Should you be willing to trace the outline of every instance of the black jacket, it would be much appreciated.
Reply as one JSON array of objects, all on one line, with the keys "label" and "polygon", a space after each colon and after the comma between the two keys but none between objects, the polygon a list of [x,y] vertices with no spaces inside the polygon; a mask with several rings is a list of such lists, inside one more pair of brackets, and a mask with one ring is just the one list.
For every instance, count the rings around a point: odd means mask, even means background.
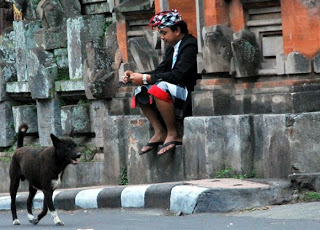
[{"label": "black jacket", "polygon": [[173,47],[169,47],[166,51],[164,60],[155,70],[147,72],[146,73],[151,75],[151,85],[158,81],[165,81],[173,84],[182,86],[186,86],[189,91],[193,91],[196,80],[200,77],[197,73],[197,55],[198,51],[197,46],[197,40],[190,34],[186,34],[183,38],[180,45],[176,62],[172,70],[171,68],[174,49]]}]

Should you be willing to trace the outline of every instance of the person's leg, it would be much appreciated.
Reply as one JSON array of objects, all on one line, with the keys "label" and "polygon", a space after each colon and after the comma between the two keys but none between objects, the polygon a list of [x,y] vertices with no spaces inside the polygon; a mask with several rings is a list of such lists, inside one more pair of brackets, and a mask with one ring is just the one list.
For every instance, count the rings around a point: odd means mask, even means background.
[{"label": "person's leg", "polygon": [[[159,119],[158,114],[154,107],[153,107],[149,105],[139,105],[142,111],[149,121],[151,125],[154,130],[154,134],[152,138],[149,141],[149,143],[162,142],[164,142],[166,137],[166,131],[161,122]],[[154,147],[149,146],[145,146],[140,150],[143,152],[147,151]]]},{"label": "person's leg", "polygon": [[[167,129],[167,135],[165,140],[164,143],[167,143],[173,141],[182,141],[182,139],[177,130],[176,122],[175,109],[175,108],[173,103],[169,103],[159,99],[155,98],[156,104],[159,111],[166,125]],[[158,153],[158,155],[160,155],[164,153],[173,147],[176,144],[171,144],[161,149]]]}]

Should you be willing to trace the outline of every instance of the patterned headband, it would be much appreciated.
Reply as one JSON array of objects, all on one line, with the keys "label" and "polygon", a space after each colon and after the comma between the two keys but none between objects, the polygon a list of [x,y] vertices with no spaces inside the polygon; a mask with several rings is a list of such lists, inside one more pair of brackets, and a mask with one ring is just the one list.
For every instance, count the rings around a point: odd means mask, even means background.
[{"label": "patterned headband", "polygon": [[179,10],[174,9],[170,11],[164,11],[160,12],[150,19],[149,27],[150,25],[153,29],[153,27],[157,27],[162,28],[171,26],[181,21],[182,19],[182,17],[178,11]]}]

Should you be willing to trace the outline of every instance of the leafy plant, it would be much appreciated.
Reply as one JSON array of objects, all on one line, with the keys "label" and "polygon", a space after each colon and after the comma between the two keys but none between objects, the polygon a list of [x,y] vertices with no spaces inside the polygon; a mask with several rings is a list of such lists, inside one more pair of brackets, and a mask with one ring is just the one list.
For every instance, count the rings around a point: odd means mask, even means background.
[{"label": "leafy plant", "polygon": [[319,201],[320,199],[320,193],[318,192],[306,192],[303,198],[304,201]]},{"label": "leafy plant", "polygon": [[120,185],[128,185],[127,170],[126,166],[122,171],[121,174],[121,180],[119,184]]},{"label": "leafy plant", "polygon": [[253,170],[249,175],[247,174],[236,174],[232,168],[227,168],[225,169],[224,169],[220,171],[216,174],[215,178],[227,178],[242,179],[246,179],[255,177],[255,173]]},{"label": "leafy plant", "polygon": [[84,106],[85,107],[89,107],[90,105],[90,101],[88,100],[82,100],[82,99],[78,101],[77,105]]}]

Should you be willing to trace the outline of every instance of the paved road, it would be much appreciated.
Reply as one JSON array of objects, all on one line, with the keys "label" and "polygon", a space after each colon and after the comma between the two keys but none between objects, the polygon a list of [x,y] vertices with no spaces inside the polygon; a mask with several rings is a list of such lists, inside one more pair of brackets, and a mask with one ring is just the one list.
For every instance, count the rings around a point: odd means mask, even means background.
[{"label": "paved road", "polygon": [[[199,214],[180,216],[176,216],[168,212],[160,210],[128,210],[108,209],[80,210],[68,212],[64,211],[58,211],[61,220],[65,222],[65,226],[60,229],[67,230],[90,229],[99,230],[133,230],[152,229],[159,230],[163,229],[190,230],[210,230],[269,230],[320,230],[320,202],[314,203],[304,203],[291,205],[271,206],[260,210],[239,212],[223,214]],[[11,230],[28,229],[33,230],[36,228],[27,222],[25,211],[19,211],[19,215],[22,226],[11,226],[11,216],[10,212],[4,211],[0,213],[0,229]],[[36,229],[42,230],[55,229],[60,228],[53,225],[52,217],[48,214],[39,224]]]}]

